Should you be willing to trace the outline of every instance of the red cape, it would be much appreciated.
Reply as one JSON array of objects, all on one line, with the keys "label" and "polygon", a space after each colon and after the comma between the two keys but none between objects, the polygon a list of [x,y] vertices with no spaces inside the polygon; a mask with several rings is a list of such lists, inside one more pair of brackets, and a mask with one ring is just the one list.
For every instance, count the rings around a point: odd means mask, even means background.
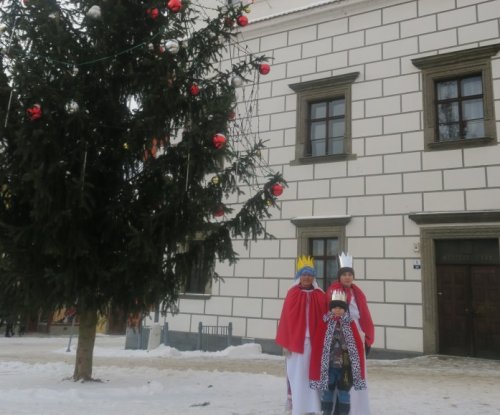
[{"label": "red cape", "polygon": [[[315,342],[320,342],[323,346],[321,350],[313,349],[311,354],[310,373],[310,380],[312,389],[325,390],[328,388],[328,364],[324,368],[321,362],[325,360],[323,354],[327,353],[326,362],[330,361],[329,360],[330,347],[332,339],[334,322],[325,315],[324,323],[316,333],[316,337]],[[359,379],[356,379],[356,384],[362,385],[366,388],[365,378],[366,370],[365,354],[362,340],[355,322],[351,320],[341,325],[343,330],[350,330],[353,338],[356,352],[356,356],[352,355],[350,349],[349,354],[352,363],[359,362]],[[325,344],[325,338],[328,343],[328,348]],[[329,331],[329,321],[332,326]],[[356,371],[353,370],[353,378]],[[357,387],[355,389],[363,389]],[[349,328],[345,327],[346,324]]]},{"label": "red cape", "polygon": [[303,353],[306,329],[306,316],[307,296],[309,295],[310,299],[309,310],[309,329],[312,348],[323,346],[313,344],[313,340],[318,327],[324,324],[322,318],[327,309],[324,299],[324,291],[319,288],[316,288],[308,292],[300,287],[298,284],[290,288],[285,299],[277,331],[276,343],[292,352]]},{"label": "red cape", "polygon": [[360,288],[354,284],[351,285],[351,289],[347,289],[342,286],[337,280],[331,284],[326,293],[326,303],[329,304],[331,300],[332,292],[336,290],[344,290],[346,293],[347,303],[350,304],[353,294],[360,314],[359,323],[361,328],[365,335],[365,343],[369,346],[373,345],[375,331],[371,315],[367,305],[366,297]]}]

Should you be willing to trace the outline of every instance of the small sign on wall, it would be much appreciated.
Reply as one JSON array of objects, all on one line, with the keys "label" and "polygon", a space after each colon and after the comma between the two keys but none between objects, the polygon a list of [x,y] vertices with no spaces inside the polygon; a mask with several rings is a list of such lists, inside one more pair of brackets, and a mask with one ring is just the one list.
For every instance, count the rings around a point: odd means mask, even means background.
[{"label": "small sign on wall", "polygon": [[421,269],[421,264],[420,260],[416,260],[413,265],[413,269]]}]

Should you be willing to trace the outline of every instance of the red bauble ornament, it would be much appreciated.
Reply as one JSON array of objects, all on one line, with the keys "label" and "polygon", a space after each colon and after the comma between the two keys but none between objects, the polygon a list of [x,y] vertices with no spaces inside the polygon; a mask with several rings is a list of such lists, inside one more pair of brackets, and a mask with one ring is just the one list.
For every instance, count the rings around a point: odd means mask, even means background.
[{"label": "red bauble ornament", "polygon": [[146,14],[153,20],[156,20],[158,17],[160,13],[158,9],[159,8],[149,8],[146,10]]},{"label": "red bauble ornament", "polygon": [[221,149],[225,144],[227,140],[225,136],[223,134],[219,133],[218,133],[214,135],[212,139],[213,144],[216,149]]},{"label": "red bauble ornament", "polygon": [[213,212],[213,216],[216,217],[222,217],[224,214],[224,210],[222,206],[219,207]]},{"label": "red bauble ornament", "polygon": [[34,121],[41,118],[42,116],[42,110],[40,105],[38,104],[34,104],[34,105],[26,110],[27,115],[30,120],[33,121]]},{"label": "red bauble ornament", "polygon": [[194,96],[195,96],[199,95],[200,91],[200,88],[197,83],[193,83],[190,87],[189,90],[190,94]]},{"label": "red bauble ornament", "polygon": [[182,7],[182,3],[181,0],[169,0],[167,3],[167,8],[174,13],[175,13],[179,12]]},{"label": "red bauble ornament", "polygon": [[271,70],[270,65],[266,63],[263,63],[259,65],[259,70],[260,74],[265,75],[267,75],[270,71]]},{"label": "red bauble ornament", "polygon": [[284,189],[282,185],[278,183],[275,183],[271,188],[271,192],[275,197],[280,196],[283,192]]},{"label": "red bauble ornament", "polygon": [[237,22],[238,26],[244,27],[245,26],[248,24],[248,18],[246,16],[242,15],[237,17]]}]

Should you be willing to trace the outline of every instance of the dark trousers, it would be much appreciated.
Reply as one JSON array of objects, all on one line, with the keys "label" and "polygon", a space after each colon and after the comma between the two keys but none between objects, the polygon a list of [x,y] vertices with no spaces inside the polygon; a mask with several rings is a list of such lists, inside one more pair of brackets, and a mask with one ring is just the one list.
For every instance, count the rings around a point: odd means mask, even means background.
[{"label": "dark trousers", "polygon": [[15,325],[11,322],[7,322],[6,325],[5,337],[9,337],[14,336],[14,331],[13,326]]}]

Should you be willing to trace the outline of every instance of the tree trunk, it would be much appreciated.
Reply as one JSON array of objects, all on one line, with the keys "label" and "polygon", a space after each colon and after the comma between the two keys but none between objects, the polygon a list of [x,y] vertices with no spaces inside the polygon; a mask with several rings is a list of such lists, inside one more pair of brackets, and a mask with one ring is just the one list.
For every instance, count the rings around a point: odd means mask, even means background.
[{"label": "tree trunk", "polygon": [[93,352],[95,342],[97,321],[97,311],[94,307],[80,312],[79,317],[80,318],[78,342],[76,356],[75,367],[73,377],[73,381],[87,381],[92,380]]}]

